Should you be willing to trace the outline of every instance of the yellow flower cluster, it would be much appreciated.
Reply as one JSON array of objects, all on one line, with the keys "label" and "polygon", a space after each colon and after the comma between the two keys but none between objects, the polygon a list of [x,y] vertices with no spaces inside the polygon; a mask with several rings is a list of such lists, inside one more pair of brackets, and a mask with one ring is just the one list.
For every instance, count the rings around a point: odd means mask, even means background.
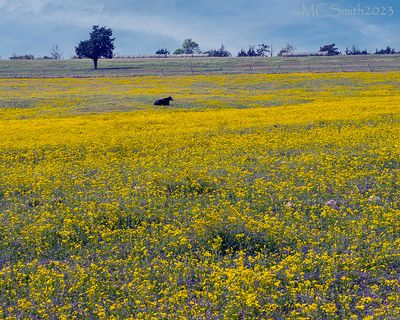
[{"label": "yellow flower cluster", "polygon": [[[36,318],[63,319],[359,319],[400,318],[400,73],[303,74],[283,75],[241,75],[83,79],[2,79],[0,84],[0,317],[8,319]],[[157,98],[170,95],[176,100],[168,107],[153,107],[152,102]]]}]

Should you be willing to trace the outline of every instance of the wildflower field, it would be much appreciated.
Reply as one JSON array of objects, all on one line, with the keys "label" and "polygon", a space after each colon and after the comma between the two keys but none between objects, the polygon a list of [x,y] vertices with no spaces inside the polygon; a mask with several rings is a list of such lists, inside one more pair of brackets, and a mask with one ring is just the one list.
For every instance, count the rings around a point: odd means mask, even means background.
[{"label": "wildflower field", "polygon": [[[13,319],[399,319],[400,312],[400,72],[384,73],[297,74],[285,75],[239,75],[74,79],[0,79],[0,318]],[[171,106],[154,107],[153,100],[170,95],[175,99]]]}]

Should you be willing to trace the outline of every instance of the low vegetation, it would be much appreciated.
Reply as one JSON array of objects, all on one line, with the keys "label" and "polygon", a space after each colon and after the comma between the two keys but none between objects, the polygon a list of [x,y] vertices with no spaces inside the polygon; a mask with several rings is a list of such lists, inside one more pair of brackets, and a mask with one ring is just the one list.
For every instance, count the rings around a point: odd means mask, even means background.
[{"label": "low vegetation", "polygon": [[[0,316],[12,319],[32,318],[165,319],[266,319],[367,319],[400,317],[400,220],[399,164],[400,160],[400,73],[338,73],[334,74],[237,75],[170,77],[75,79],[1,79],[0,87]],[[170,95],[175,98],[170,107],[154,107],[153,100]]]}]

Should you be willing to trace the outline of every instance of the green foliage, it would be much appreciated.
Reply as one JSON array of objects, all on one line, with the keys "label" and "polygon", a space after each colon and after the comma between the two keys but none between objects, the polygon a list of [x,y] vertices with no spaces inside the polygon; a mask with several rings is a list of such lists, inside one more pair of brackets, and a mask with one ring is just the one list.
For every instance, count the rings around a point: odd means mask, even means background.
[{"label": "green foliage", "polygon": [[223,44],[220,45],[222,46],[218,49],[211,49],[208,53],[210,57],[227,57],[231,56],[231,52],[230,52],[227,50],[225,48]]},{"label": "green foliage", "polygon": [[175,50],[174,54],[197,54],[201,53],[201,51],[199,45],[190,38],[186,39],[185,39],[182,45],[182,47]]},{"label": "green foliage", "polygon": [[242,49],[239,51],[238,56],[239,57],[249,57],[266,56],[271,52],[270,50],[270,46],[265,44],[259,44],[257,47],[257,49],[255,45],[250,45],[248,50],[247,51],[247,52]]},{"label": "green foliage", "polygon": [[367,55],[368,53],[367,49],[361,50],[357,47],[354,45],[349,49],[350,48],[346,47],[346,55]]},{"label": "green foliage", "polygon": [[106,58],[111,59],[113,56],[113,51],[115,47],[113,43],[116,38],[112,38],[112,31],[110,28],[95,26],[94,25],[90,34],[90,39],[81,41],[75,49],[76,55],[80,58],[86,57],[92,59],[94,63],[94,69],[97,69],[97,63],[98,59],[102,58]]},{"label": "green foliage", "polygon": [[246,57],[247,56],[247,52],[243,50],[243,48],[239,51],[238,56],[239,57]]},{"label": "green foliage", "polygon": [[247,52],[247,56],[254,57],[252,56],[257,56],[256,49],[255,51],[255,47],[254,45],[250,45],[248,50]]},{"label": "green foliage", "polygon": [[396,49],[389,47],[391,46],[387,46],[386,49],[380,49],[379,51],[377,48],[375,54],[394,54],[399,53],[394,50]]},{"label": "green foliage", "polygon": [[190,39],[185,39],[182,45],[182,49],[183,49],[185,54],[192,54],[201,53],[201,51],[199,45],[191,39],[189,38]]},{"label": "green foliage", "polygon": [[170,54],[170,51],[166,48],[162,48],[160,49],[159,49],[154,53],[159,54]]},{"label": "green foliage", "polygon": [[34,55],[30,54],[20,55],[18,55],[14,53],[9,59],[12,60],[33,60],[35,59]]},{"label": "green foliage", "polygon": [[184,54],[184,50],[181,48],[179,48],[175,50],[174,53],[175,54]]},{"label": "green foliage", "polygon": [[331,44],[322,46],[319,51],[322,52],[328,52],[329,57],[330,56],[339,55],[341,54],[341,52],[337,50],[339,49],[335,47],[335,43],[333,43]]}]

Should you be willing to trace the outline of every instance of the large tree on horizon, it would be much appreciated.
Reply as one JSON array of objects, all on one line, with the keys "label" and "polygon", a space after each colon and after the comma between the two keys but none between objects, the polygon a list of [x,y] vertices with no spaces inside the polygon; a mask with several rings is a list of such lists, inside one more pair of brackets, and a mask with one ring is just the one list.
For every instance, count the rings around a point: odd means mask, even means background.
[{"label": "large tree on horizon", "polygon": [[194,41],[190,38],[186,39],[185,39],[182,45],[182,48],[179,48],[175,50],[174,54],[197,54],[201,53],[201,51],[199,45]]},{"label": "large tree on horizon", "polygon": [[111,59],[113,56],[113,51],[115,47],[113,43],[116,38],[112,38],[112,31],[110,28],[102,27],[96,25],[92,27],[92,31],[88,40],[81,41],[75,49],[76,54],[79,58],[83,58],[83,57],[92,59],[94,64],[94,69],[97,69],[98,59],[102,58],[106,58]]},{"label": "large tree on horizon", "polygon": [[339,48],[335,47],[335,43],[333,43],[331,44],[325,45],[321,47],[319,51],[322,52],[327,52],[329,56],[339,55],[342,53],[337,49]]}]

